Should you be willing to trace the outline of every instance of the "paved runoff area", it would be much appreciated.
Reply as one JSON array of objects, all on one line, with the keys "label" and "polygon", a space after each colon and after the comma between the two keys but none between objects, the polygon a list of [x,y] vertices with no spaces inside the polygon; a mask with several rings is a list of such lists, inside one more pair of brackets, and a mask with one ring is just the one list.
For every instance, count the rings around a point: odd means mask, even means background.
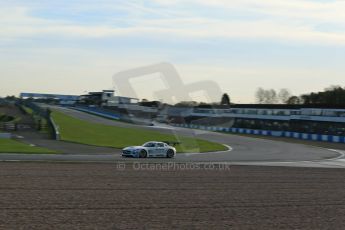
[{"label": "paved runoff area", "polygon": [[193,163],[175,164],[153,164],[140,162],[134,163],[64,163],[4,162],[0,163],[0,229],[333,229],[345,229],[345,188],[344,177],[345,169],[277,167],[253,166],[197,165]]}]

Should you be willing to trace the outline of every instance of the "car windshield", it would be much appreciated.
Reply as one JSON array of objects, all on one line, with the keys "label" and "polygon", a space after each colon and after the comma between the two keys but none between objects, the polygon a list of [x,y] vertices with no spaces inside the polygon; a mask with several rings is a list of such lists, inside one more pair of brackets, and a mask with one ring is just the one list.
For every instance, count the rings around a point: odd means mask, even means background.
[{"label": "car windshield", "polygon": [[146,143],[142,146],[145,147],[155,147],[155,143],[151,142],[147,142],[149,143]]}]

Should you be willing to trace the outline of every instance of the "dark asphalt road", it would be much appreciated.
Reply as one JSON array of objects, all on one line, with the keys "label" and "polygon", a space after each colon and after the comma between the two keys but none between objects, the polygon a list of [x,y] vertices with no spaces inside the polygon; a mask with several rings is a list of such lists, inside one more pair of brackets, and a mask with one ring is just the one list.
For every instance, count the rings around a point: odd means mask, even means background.
[{"label": "dark asphalt road", "polygon": [[[164,125],[151,127],[147,126],[140,126],[111,120],[92,115],[82,112],[66,108],[54,107],[54,109],[77,118],[88,121],[107,125],[125,127],[134,127],[151,130],[155,130],[160,132],[193,137],[212,141],[231,146],[231,151],[215,153],[191,154],[178,154],[176,158],[168,161],[183,162],[213,162],[250,163],[258,163],[277,162],[275,163],[288,162],[323,161],[326,159],[331,159],[340,156],[339,152],[331,151],[321,148],[299,144],[254,138],[197,130],[173,127]],[[93,151],[84,151],[76,145],[76,150],[75,154],[52,155],[28,155],[0,154],[0,160],[43,160],[76,161],[132,161],[137,159],[127,159],[120,156],[120,150],[112,149],[103,149],[98,152],[96,147]],[[167,161],[167,159],[144,159],[153,162],[162,161]],[[49,147],[49,143],[45,142],[45,147]],[[55,145],[60,142],[52,142],[51,145]],[[61,144],[67,144],[61,141]]]}]

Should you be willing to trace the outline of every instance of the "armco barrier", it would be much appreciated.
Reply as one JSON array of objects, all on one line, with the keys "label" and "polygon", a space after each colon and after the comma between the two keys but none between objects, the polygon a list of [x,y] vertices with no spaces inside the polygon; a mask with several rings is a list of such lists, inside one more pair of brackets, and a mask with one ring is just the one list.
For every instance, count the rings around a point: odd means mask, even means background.
[{"label": "armco barrier", "polygon": [[104,110],[97,108],[87,108],[75,107],[71,107],[69,108],[73,109],[88,113],[103,117],[122,121],[139,125],[152,125],[152,121],[153,120],[141,118],[143,119],[132,117],[128,117],[130,116],[121,114],[123,115],[116,114],[112,112]]},{"label": "armco barrier", "polygon": [[48,120],[53,128],[53,131],[54,139],[59,141],[60,139],[61,141],[61,136],[60,134],[59,127],[55,122],[54,120],[50,115]]},{"label": "armco barrier", "polygon": [[11,137],[11,133],[0,133],[0,139],[10,139]]},{"label": "armco barrier", "polygon": [[105,111],[101,111],[96,108],[86,108],[74,107],[70,107],[73,109],[88,113],[104,117],[108,118],[113,119],[119,120],[120,119],[119,115],[113,114],[109,112]]},{"label": "armco barrier", "polygon": [[252,129],[236,128],[215,127],[211,126],[204,126],[185,124],[170,124],[177,127],[191,128],[212,131],[219,131],[233,133],[247,134],[258,135],[270,136],[279,137],[285,137],[298,139],[316,141],[320,141],[336,143],[345,143],[345,136],[324,135],[320,134],[315,134],[303,133],[284,131],[259,130]]}]

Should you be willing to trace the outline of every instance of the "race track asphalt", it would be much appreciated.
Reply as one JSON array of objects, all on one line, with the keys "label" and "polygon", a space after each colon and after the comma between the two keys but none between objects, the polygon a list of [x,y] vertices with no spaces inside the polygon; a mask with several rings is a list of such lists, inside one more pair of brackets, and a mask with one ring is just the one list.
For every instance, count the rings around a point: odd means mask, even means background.
[{"label": "race track asphalt", "polygon": [[[331,151],[327,149],[300,144],[255,138],[198,130],[174,127],[159,124],[155,126],[141,126],[107,119],[71,109],[58,107],[53,107],[57,110],[73,117],[88,121],[112,126],[131,127],[159,131],[159,132],[187,136],[217,142],[229,146],[231,150],[223,152],[195,154],[178,154],[175,159],[169,159],[169,161],[182,162],[225,162],[235,164],[291,166],[326,167],[345,167],[344,154],[340,151]],[[45,155],[38,155],[32,154],[28,155],[18,154],[0,154],[0,160],[41,160],[64,161],[90,161],[94,162],[125,161],[134,161],[138,159],[122,158],[120,155],[121,151],[114,149],[112,154],[104,154],[95,152],[94,154],[85,154],[81,153],[75,154]],[[144,159],[147,161],[155,162],[168,161],[168,159]]]}]

